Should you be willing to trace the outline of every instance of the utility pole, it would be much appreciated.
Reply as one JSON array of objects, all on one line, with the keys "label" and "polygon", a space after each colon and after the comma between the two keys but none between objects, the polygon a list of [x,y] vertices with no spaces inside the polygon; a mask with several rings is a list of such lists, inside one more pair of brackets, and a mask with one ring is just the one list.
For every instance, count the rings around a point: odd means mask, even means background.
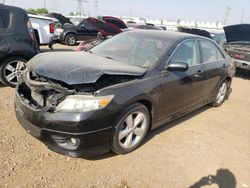
[{"label": "utility pole", "polygon": [[243,9],[242,12],[240,23],[243,23],[244,13],[245,15],[245,9]]},{"label": "utility pole", "polygon": [[132,7],[130,7],[130,8],[130,16],[132,19],[133,11]]},{"label": "utility pole", "polygon": [[98,0],[95,0],[94,3],[95,10],[96,18],[98,16],[97,14],[98,10],[97,12],[98,8]]},{"label": "utility pole", "polygon": [[60,0],[52,0],[54,1],[53,6],[54,6],[53,9],[55,12],[60,12]]},{"label": "utility pole", "polygon": [[44,8],[46,9],[47,8],[46,4],[46,0],[44,0]]},{"label": "utility pole", "polygon": [[231,8],[229,7],[227,7],[226,10],[224,21],[224,25],[227,25],[228,17],[229,17]]},{"label": "utility pole", "polygon": [[83,9],[82,6],[83,3],[88,3],[88,0],[77,0],[77,8],[76,12],[81,15],[85,13],[84,12],[82,9]]}]

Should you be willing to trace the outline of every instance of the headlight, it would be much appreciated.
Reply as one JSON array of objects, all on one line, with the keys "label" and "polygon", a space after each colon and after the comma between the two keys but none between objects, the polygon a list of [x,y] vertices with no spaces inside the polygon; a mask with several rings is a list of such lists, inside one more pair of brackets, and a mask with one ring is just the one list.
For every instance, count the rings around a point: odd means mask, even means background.
[{"label": "headlight", "polygon": [[92,96],[76,95],[72,95],[67,97],[56,107],[56,112],[86,112],[95,110],[99,110],[104,108],[111,102],[114,97],[113,95],[107,96],[96,97]]}]

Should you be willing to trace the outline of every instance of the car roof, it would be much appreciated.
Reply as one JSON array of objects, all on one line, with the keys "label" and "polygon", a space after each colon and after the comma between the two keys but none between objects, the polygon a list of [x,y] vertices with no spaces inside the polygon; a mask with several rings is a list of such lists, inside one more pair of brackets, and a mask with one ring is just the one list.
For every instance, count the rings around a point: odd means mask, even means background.
[{"label": "car roof", "polygon": [[25,10],[21,8],[13,6],[6,5],[2,4],[0,4],[0,9],[3,9],[13,11],[11,12],[18,11],[25,12]]},{"label": "car roof", "polygon": [[168,40],[172,43],[179,42],[177,41],[182,41],[188,39],[196,39],[194,38],[209,40],[208,38],[196,35],[185,33],[171,31],[157,30],[140,30],[134,29],[136,30],[130,30],[126,32],[131,32],[135,33],[142,34],[149,37],[152,36],[157,36]]},{"label": "car roof", "polygon": [[28,14],[29,17],[31,18],[35,18],[45,20],[52,21],[55,19],[53,18],[41,15],[32,14]]}]

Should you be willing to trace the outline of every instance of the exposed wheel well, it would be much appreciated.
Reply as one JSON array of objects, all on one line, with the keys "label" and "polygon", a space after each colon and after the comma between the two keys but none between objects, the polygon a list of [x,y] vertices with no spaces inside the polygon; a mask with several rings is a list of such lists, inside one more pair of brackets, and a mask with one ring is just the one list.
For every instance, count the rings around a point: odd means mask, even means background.
[{"label": "exposed wheel well", "polygon": [[38,45],[40,45],[40,37],[38,31],[39,30],[34,29],[35,36],[37,41]]},{"label": "exposed wheel well", "polygon": [[232,78],[228,76],[228,77],[225,78],[225,80],[227,80],[231,85]]},{"label": "exposed wheel well", "polygon": [[143,105],[148,109],[150,116],[150,128],[151,130],[152,123],[152,119],[154,115],[153,112],[153,107],[152,103],[147,100],[140,100],[136,102],[143,104],[141,105]]}]

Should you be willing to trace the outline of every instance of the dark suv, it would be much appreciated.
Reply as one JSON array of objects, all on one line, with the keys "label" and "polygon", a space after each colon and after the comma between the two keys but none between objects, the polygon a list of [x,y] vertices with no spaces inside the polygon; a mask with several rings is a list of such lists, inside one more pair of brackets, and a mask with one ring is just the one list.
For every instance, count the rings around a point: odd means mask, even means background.
[{"label": "dark suv", "polygon": [[14,87],[22,77],[22,72],[25,68],[25,63],[34,56],[38,53],[38,48],[33,29],[26,13],[23,9],[15,7],[0,4],[0,81],[4,84],[8,86]]}]

